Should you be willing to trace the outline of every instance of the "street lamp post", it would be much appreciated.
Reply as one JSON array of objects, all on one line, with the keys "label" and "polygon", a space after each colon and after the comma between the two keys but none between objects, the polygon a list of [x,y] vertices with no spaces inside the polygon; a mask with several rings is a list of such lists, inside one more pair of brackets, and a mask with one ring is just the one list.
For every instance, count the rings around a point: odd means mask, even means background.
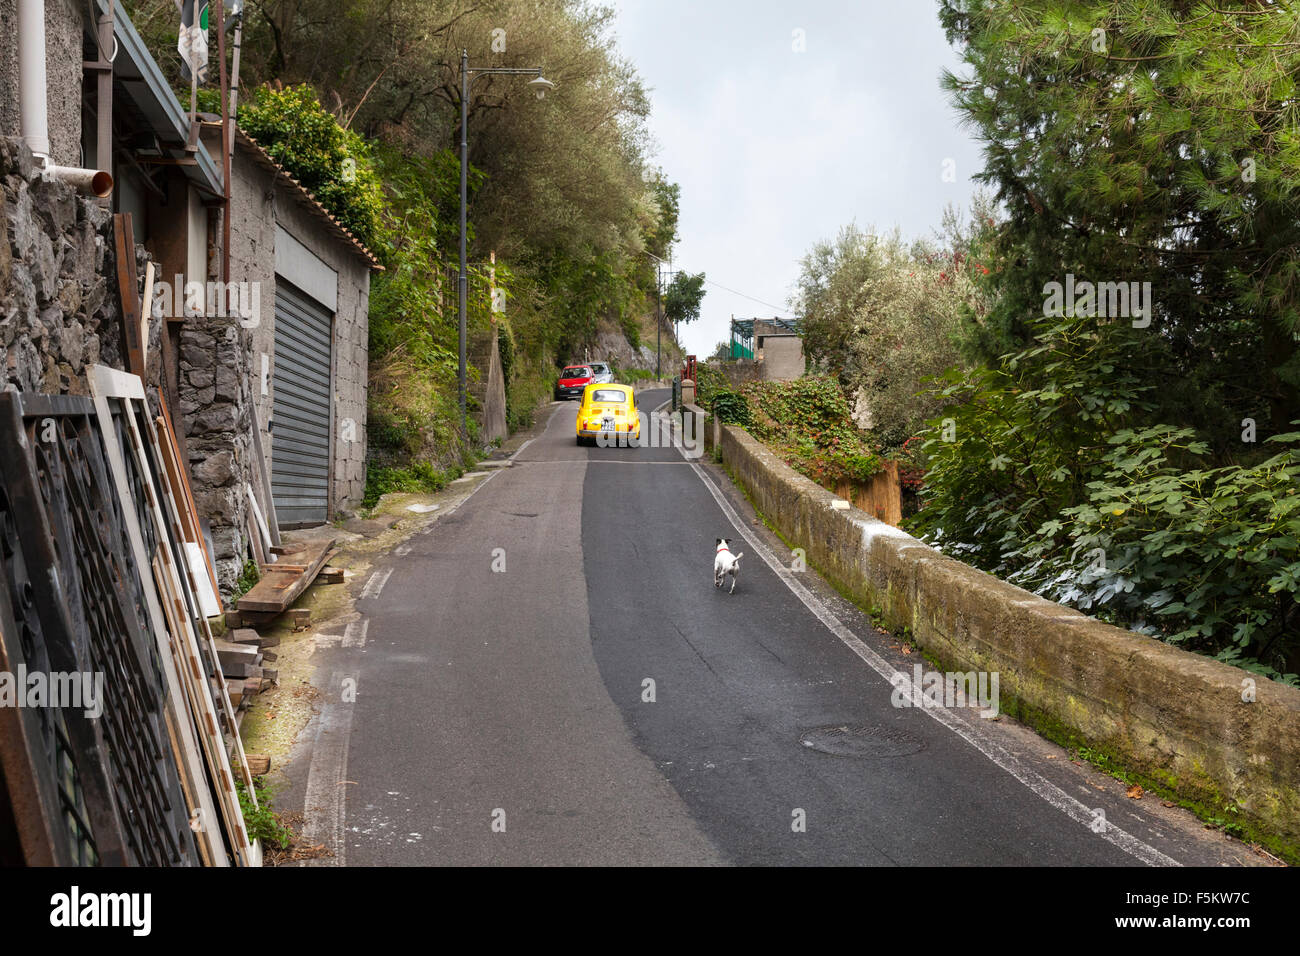
[{"label": "street lamp post", "polygon": [[468,286],[467,263],[467,199],[468,143],[467,130],[469,101],[474,78],[486,74],[527,75],[535,77],[529,83],[540,100],[546,92],[554,87],[554,83],[544,77],[541,68],[470,68],[467,50],[463,50],[461,62],[461,129],[460,152],[460,210],[458,296],[459,340],[458,390],[462,437],[467,435],[466,398],[467,372],[467,304]]}]

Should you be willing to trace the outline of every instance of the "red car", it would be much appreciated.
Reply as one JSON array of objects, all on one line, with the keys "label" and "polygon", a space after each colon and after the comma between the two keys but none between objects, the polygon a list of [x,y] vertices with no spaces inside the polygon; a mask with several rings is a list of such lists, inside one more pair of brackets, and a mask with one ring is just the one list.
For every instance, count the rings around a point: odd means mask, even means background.
[{"label": "red car", "polygon": [[592,367],[588,365],[567,366],[561,371],[555,390],[555,400],[561,400],[581,397],[586,386],[595,380],[595,373]]}]

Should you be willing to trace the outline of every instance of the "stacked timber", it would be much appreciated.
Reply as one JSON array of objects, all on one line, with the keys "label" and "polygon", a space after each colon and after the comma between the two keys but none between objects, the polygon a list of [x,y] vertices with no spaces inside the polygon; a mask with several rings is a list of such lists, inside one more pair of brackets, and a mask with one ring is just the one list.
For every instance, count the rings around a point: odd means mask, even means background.
[{"label": "stacked timber", "polygon": [[215,641],[217,655],[232,705],[236,710],[236,725],[242,725],[243,717],[256,695],[270,689],[278,683],[278,671],[270,665],[276,661],[276,652],[269,649],[279,644],[278,636],[264,637],[251,628],[237,628],[230,632],[227,638]]}]

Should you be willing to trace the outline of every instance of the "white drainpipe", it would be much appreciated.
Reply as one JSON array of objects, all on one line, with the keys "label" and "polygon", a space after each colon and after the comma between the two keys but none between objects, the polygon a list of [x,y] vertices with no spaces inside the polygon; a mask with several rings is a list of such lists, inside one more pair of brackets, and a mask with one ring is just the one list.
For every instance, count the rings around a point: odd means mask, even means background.
[{"label": "white drainpipe", "polygon": [[18,0],[18,42],[21,126],[22,138],[30,150],[43,164],[48,162],[50,150],[47,120],[46,56],[45,13],[43,0]]},{"label": "white drainpipe", "polygon": [[111,194],[114,179],[107,171],[58,166],[51,163],[47,110],[45,11],[44,0],[18,0],[19,95],[22,138],[41,166],[42,176],[63,180],[82,192],[102,198]]}]

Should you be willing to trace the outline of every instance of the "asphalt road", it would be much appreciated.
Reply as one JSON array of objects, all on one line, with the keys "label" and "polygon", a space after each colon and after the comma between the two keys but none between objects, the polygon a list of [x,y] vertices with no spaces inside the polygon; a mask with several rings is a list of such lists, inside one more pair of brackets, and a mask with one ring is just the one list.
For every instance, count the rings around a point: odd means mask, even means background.
[{"label": "asphalt road", "polygon": [[[367,624],[353,656],[360,693],[346,718],[324,715],[338,770],[340,861],[352,865],[439,864],[619,864],[1114,865],[1228,862],[1221,844],[1095,783],[1027,731],[963,711],[945,724],[924,710],[893,707],[891,686],[842,636],[849,630],[876,654],[898,656],[897,645],[807,571],[805,600],[742,539],[733,549],[746,551],[735,595],[714,589],[711,572],[715,537],[741,538],[732,516],[750,537],[789,561],[717,470],[696,468],[675,449],[575,447],[573,403],[556,408],[543,432],[460,506],[376,570],[376,585],[356,604]],[[834,756],[806,744],[820,728],[848,728],[855,756]],[[1106,813],[1108,836],[1080,817],[1081,806]],[[650,392],[640,398],[645,411],[667,396]],[[827,611],[841,624],[839,635],[826,625]]]}]

